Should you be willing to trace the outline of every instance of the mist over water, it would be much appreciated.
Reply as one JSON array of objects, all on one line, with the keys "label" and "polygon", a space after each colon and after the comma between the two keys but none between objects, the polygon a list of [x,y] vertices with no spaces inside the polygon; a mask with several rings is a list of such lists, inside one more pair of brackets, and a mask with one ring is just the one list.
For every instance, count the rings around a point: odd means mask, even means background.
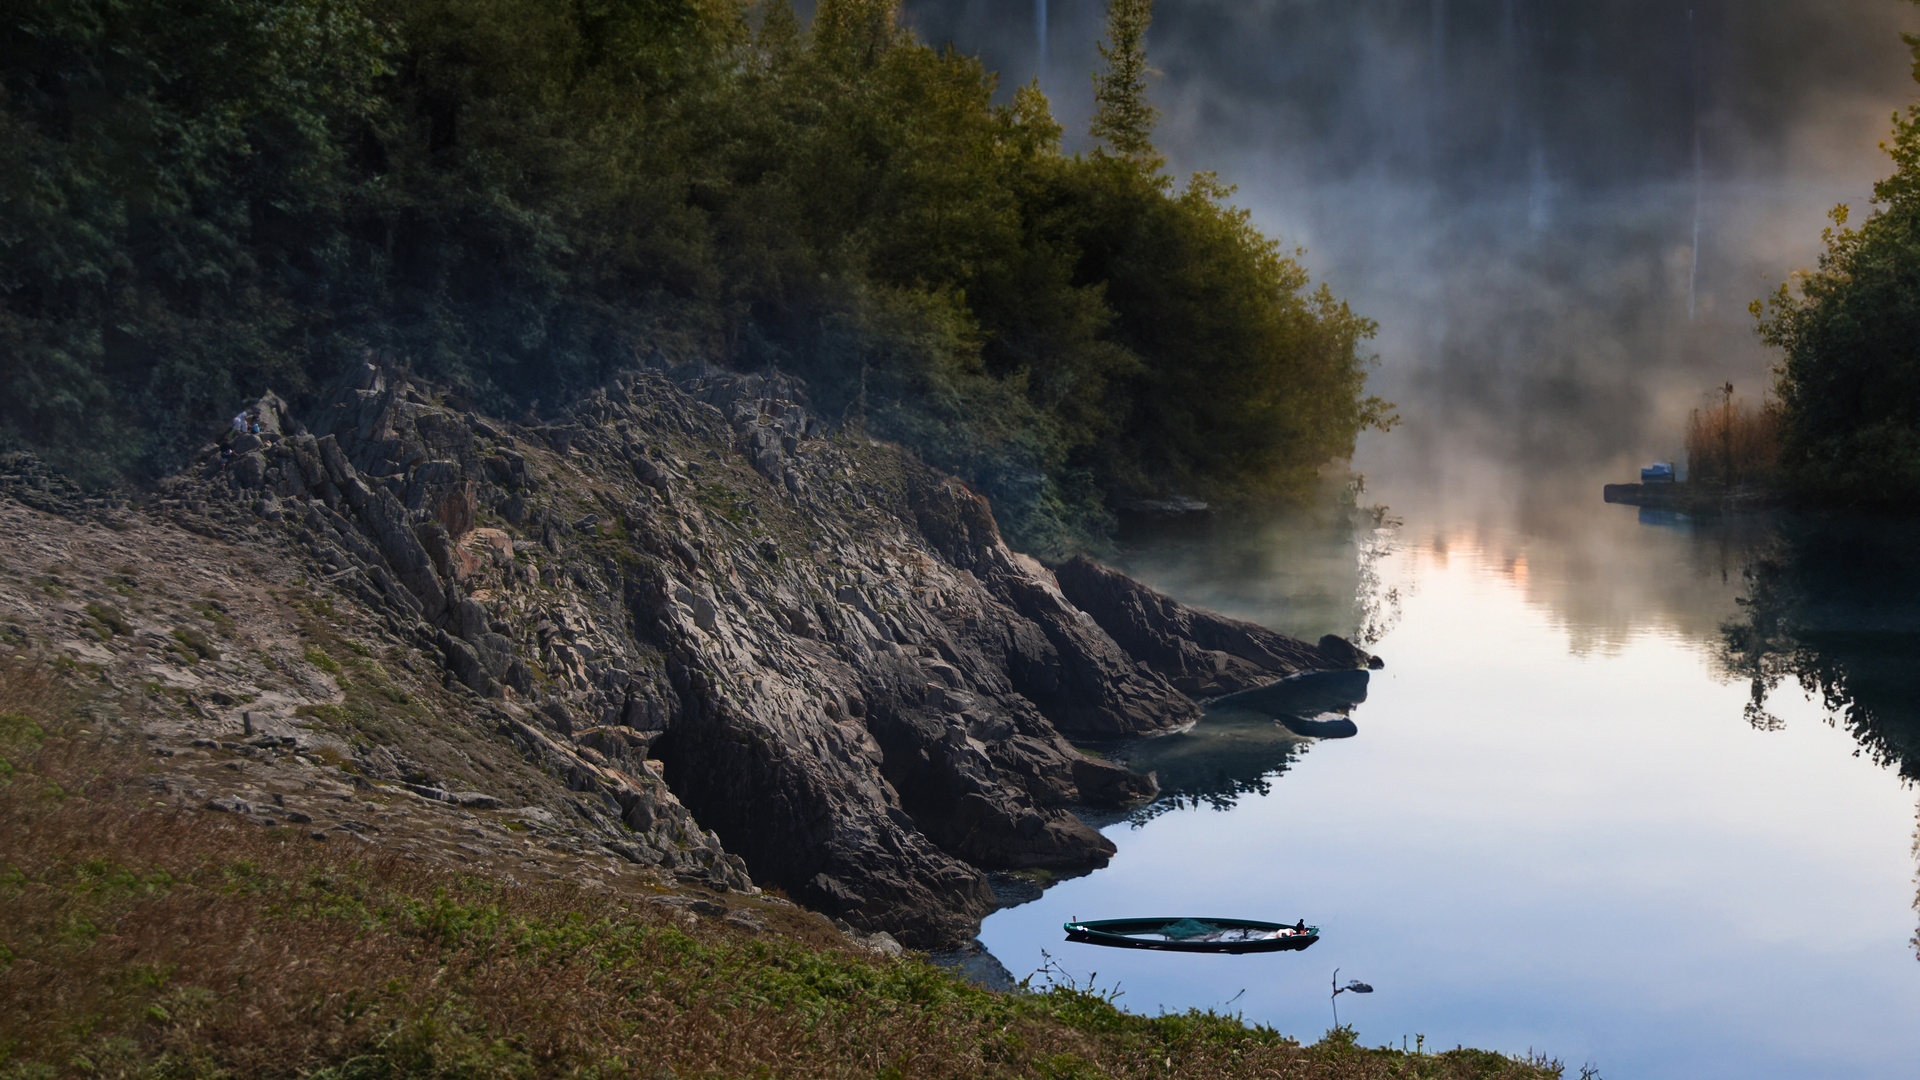
[{"label": "mist over water", "polygon": [[[1680,423],[1708,389],[1728,380],[1757,400],[1771,360],[1754,336],[1747,304],[1814,260],[1826,210],[1842,201],[1863,209],[1873,181],[1890,168],[1877,147],[1893,111],[1916,96],[1901,30],[1920,27],[1911,6],[1898,0],[1601,0],[1160,0],[1148,41],[1160,146],[1175,176],[1210,169],[1232,184],[1268,235],[1304,248],[1314,274],[1380,324],[1376,389],[1400,405],[1402,429],[1364,442],[1356,464],[1396,506],[1450,491],[1477,503],[1530,477],[1586,484],[1678,450]],[[1004,92],[1037,76],[1076,147],[1084,148],[1104,5],[1097,0],[1050,0],[1043,59],[1036,4],[1022,0],[907,0],[902,17],[926,40],[983,55]]]},{"label": "mist over water", "polygon": [[[1267,234],[1304,251],[1313,276],[1380,324],[1374,390],[1399,404],[1400,428],[1363,437],[1354,464],[1380,514],[1345,526],[1306,514],[1124,540],[1114,562],[1180,599],[1308,637],[1331,631],[1370,641],[1386,659],[1348,737],[1317,740],[1248,716],[1216,716],[1188,735],[1115,753],[1165,771],[1172,798],[1104,831],[1121,849],[1110,867],[987,920],[982,940],[1020,976],[1056,955],[1064,918],[1241,911],[1322,922],[1328,937],[1294,962],[1254,965],[1083,949],[1066,962],[1122,984],[1138,1010],[1216,1006],[1248,986],[1233,1008],[1307,1038],[1327,1024],[1327,972],[1337,964],[1382,988],[1351,1014],[1369,1043],[1406,1032],[1517,1051],[1531,1045],[1618,1077],[1899,1076],[1919,1055],[1920,970],[1912,955],[1914,790],[1920,596],[1910,528],[1766,518],[1696,521],[1601,504],[1600,487],[1655,459],[1680,459],[1685,414],[1723,381],[1757,401],[1771,377],[1746,306],[1815,260],[1831,206],[1866,211],[1893,111],[1920,97],[1901,30],[1920,30],[1920,10],[1900,0],[1159,0],[1147,45],[1170,172],[1217,171]],[[924,39],[984,56],[1006,92],[1039,77],[1074,148],[1086,149],[1101,0],[1049,0],[1044,57],[1033,2],[908,0],[903,15]]]}]

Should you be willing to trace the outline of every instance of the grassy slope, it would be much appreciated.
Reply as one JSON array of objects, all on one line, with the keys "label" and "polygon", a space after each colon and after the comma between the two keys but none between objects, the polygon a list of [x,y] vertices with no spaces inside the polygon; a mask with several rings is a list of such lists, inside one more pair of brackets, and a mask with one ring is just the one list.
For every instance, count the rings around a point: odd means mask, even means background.
[{"label": "grassy slope", "polygon": [[275,831],[160,808],[147,797],[141,752],[60,672],[26,655],[0,662],[0,1018],[0,1076],[305,1076],[334,1079],[412,1076],[526,1076],[1557,1077],[1558,1067],[1464,1049],[1432,1056],[1359,1048],[1345,1031],[1311,1046],[1212,1012],[1145,1018],[1124,1013],[1099,994],[1072,987],[1003,996],[981,991],[919,960],[886,961],[843,948],[799,919],[786,932],[758,935],[725,923],[574,886],[522,885],[286,840]]}]

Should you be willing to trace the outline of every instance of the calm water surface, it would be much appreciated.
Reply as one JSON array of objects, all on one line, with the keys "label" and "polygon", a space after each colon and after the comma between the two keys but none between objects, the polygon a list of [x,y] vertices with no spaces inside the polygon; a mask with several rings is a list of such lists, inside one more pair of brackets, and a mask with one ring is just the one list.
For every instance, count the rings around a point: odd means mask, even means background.
[{"label": "calm water surface", "polygon": [[[1538,1050],[1621,1077],[1899,1077],[1920,1075],[1920,964],[1914,960],[1914,821],[1920,761],[1920,531],[1909,525],[1781,520],[1701,525],[1603,505],[1599,486],[1678,453],[1687,412],[1727,380],[1756,400],[1777,358],[1761,347],[1745,310],[1793,268],[1813,265],[1826,209],[1843,200],[1864,215],[1890,113],[1915,98],[1902,31],[1920,29],[1920,12],[1889,0],[1410,3],[1193,2],[1160,4],[1150,36],[1157,140],[1175,174],[1215,168],[1269,236],[1304,245],[1313,274],[1381,324],[1372,390],[1400,403],[1401,429],[1363,443],[1359,464],[1399,526],[1385,531],[1295,523],[1135,542],[1116,562],[1177,597],[1310,638],[1329,631],[1369,638],[1386,661],[1344,740],[1299,739],[1267,717],[1217,714],[1192,733],[1117,750],[1134,766],[1159,770],[1167,799],[1104,830],[1120,850],[1110,866],[987,919],[982,939],[1018,977],[1054,960],[1141,1011],[1224,1005],[1305,1038],[1326,1029],[1332,969],[1378,988],[1339,1003],[1366,1040]],[[908,20],[929,39],[983,54],[1005,93],[1037,74],[1070,133],[1084,131],[1102,6],[1093,0],[1009,8],[973,0],[909,0]],[[1153,914],[1241,914],[1320,923],[1326,938],[1304,954],[1235,958],[1132,954],[1063,942],[1063,920]]]},{"label": "calm water surface", "polygon": [[[1309,1040],[1332,1024],[1328,993],[1333,970],[1376,986],[1373,996],[1341,995],[1339,1015],[1373,1045],[1423,1034],[1431,1045],[1543,1051],[1610,1077],[1896,1077],[1920,1067],[1920,964],[1915,961],[1915,790],[1900,779],[1920,692],[1920,597],[1899,528],[1868,526],[1851,562],[1880,559],[1852,593],[1821,576],[1849,558],[1780,522],[1697,525],[1601,504],[1596,496],[1510,513],[1419,507],[1377,529],[1287,523],[1136,542],[1119,562],[1179,598],[1300,634],[1373,632],[1386,663],[1351,714],[1357,737],[1301,739],[1268,718],[1217,712],[1193,732],[1117,750],[1136,768],[1159,768],[1168,797],[1103,831],[1120,849],[1109,867],[988,918],[981,939],[1018,978],[1052,960],[1077,980],[1122,990],[1121,1004],[1138,1012],[1222,1006]],[[1064,920],[1162,914],[1238,915],[1319,923],[1324,940],[1305,953],[1234,957],[1140,954],[1064,942]],[[1759,621],[1772,652],[1728,653],[1725,628]],[[1792,674],[1825,670],[1836,700],[1803,691]],[[1749,676],[1757,671],[1779,683],[1755,710]],[[1763,592],[1761,610],[1737,602]]]}]

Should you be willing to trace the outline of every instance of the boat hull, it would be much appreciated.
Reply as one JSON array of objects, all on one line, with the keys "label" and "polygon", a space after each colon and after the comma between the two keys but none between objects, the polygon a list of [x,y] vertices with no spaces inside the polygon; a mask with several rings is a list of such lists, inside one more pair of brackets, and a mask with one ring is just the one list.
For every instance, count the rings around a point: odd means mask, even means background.
[{"label": "boat hull", "polygon": [[[1309,927],[1305,933],[1293,933],[1275,937],[1226,941],[1155,939],[1135,936],[1154,933],[1160,928],[1181,920],[1169,918],[1105,921],[1064,924],[1068,941],[1118,948],[1194,953],[1242,954],[1305,950],[1318,940],[1318,927]],[[1227,930],[1272,932],[1292,929],[1284,924],[1266,923],[1235,919],[1204,919],[1200,920]]]}]

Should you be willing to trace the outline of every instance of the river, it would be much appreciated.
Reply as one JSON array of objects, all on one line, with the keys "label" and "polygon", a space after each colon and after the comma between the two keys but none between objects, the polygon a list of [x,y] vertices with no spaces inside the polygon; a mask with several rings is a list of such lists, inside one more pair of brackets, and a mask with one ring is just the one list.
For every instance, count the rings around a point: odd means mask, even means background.
[{"label": "river", "polygon": [[[1216,1007],[1309,1039],[1332,1025],[1331,977],[1365,979],[1377,992],[1339,997],[1340,1015],[1369,1045],[1424,1037],[1428,1045],[1543,1051],[1611,1077],[1883,1077],[1909,1074],[1920,1057],[1920,973],[1913,949],[1915,793],[1888,749],[1920,733],[1920,593],[1914,587],[1912,531],[1881,523],[1824,523],[1819,534],[1856,526],[1885,541],[1877,568],[1820,611],[1771,610],[1762,619],[1797,628],[1840,626],[1847,643],[1827,651],[1796,641],[1793,662],[1879,680],[1869,729],[1856,739],[1844,714],[1788,677],[1759,709],[1723,629],[1753,619],[1751,565],[1776,566],[1810,543],[1790,522],[1643,520],[1634,508],[1603,505],[1594,486],[1553,535],[1416,516],[1353,528],[1285,521],[1133,544],[1120,559],[1128,570],[1183,599],[1303,635],[1373,626],[1387,667],[1373,674],[1350,739],[1301,739],[1270,718],[1214,711],[1195,731],[1109,751],[1139,768],[1157,768],[1168,790],[1159,803],[1103,829],[1119,848],[1110,866],[987,918],[981,940],[1012,971],[1115,988],[1136,1012]],[[1319,924],[1324,939],[1307,952],[1233,958],[1136,953],[1063,942],[1065,920],[1160,914],[1235,915]],[[1905,601],[1884,602],[1890,578]]]},{"label": "river", "polygon": [[[1915,961],[1915,788],[1920,760],[1920,533],[1912,524],[1784,516],[1699,522],[1603,504],[1600,487],[1677,453],[1686,413],[1726,380],[1756,400],[1775,359],[1758,343],[1746,305],[1818,255],[1824,213],[1838,202],[1865,213],[1891,112],[1917,96],[1899,31],[1920,29],[1920,12],[1891,0],[1607,0],[1578,6],[1546,0],[1161,0],[1147,42],[1159,145],[1173,174],[1216,169],[1259,226],[1380,327],[1373,389],[1399,404],[1400,428],[1363,437],[1353,464],[1373,513],[1323,511],[1125,539],[1111,561],[1175,597],[1299,635],[1355,634],[1384,657],[1344,739],[1306,739],[1267,717],[1214,713],[1193,732],[1106,751],[1161,776],[1167,797],[1125,820],[1100,822],[1119,850],[1109,866],[986,919],[981,939],[1017,978],[1042,969],[1112,990],[1133,1010],[1224,1008],[1306,1039],[1330,1026],[1333,969],[1377,988],[1336,1002],[1365,1041],[1542,1051],[1609,1077],[1891,1077],[1920,1069],[1920,963]],[[1006,92],[1036,76],[1068,130],[1068,150],[1086,150],[1100,0],[905,0],[905,19],[926,38],[982,55]],[[1325,937],[1306,953],[1237,958],[1138,954],[1064,943],[1062,921],[1160,913],[1308,919]]]}]

